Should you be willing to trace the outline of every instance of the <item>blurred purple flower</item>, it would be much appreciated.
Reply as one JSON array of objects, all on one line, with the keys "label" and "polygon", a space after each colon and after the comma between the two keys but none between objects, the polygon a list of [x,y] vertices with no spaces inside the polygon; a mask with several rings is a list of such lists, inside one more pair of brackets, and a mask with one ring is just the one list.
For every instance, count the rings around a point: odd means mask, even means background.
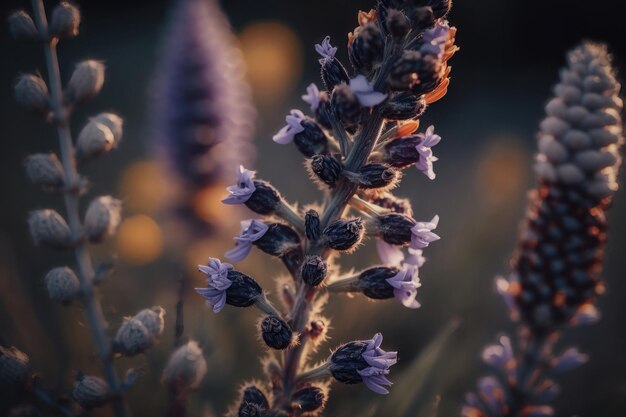
[{"label": "blurred purple flower", "polygon": [[350,88],[356,97],[362,107],[373,107],[383,102],[387,97],[387,95],[380,92],[374,91],[373,87],[364,75],[359,75],[349,81]]},{"label": "blurred purple flower", "polygon": [[330,36],[326,36],[321,44],[316,44],[315,49],[318,54],[324,58],[334,58],[337,51],[337,47],[333,47],[330,43]]},{"label": "blurred purple flower", "polygon": [[233,237],[236,242],[236,247],[224,253],[226,257],[234,262],[238,262],[246,258],[250,252],[252,247],[252,243],[262,238],[269,228],[265,223],[255,219],[250,220],[245,220],[241,222],[241,231],[239,236]]},{"label": "blurred purple flower", "polygon": [[434,134],[434,126],[430,126],[427,130],[422,140],[416,147],[418,153],[421,156],[416,164],[417,169],[424,173],[431,180],[435,179],[436,175],[433,168],[433,163],[439,159],[433,156],[432,147],[436,145],[441,141],[441,136]]},{"label": "blurred purple flower", "polygon": [[292,109],[289,115],[287,115],[285,119],[287,124],[276,134],[273,137],[273,141],[279,144],[287,144],[293,141],[295,135],[305,130],[301,123],[305,119],[305,115],[300,110],[296,109]]},{"label": "blurred purple flower", "polygon": [[209,258],[207,265],[199,265],[198,267],[199,271],[207,275],[207,288],[195,288],[196,292],[206,298],[207,302],[212,308],[215,313],[221,312],[226,302],[226,290],[233,284],[228,278],[228,271],[233,270],[233,265],[226,263],[222,263],[218,258]]},{"label": "blurred purple flower", "polygon": [[416,301],[417,290],[421,285],[418,272],[418,267],[410,264],[405,264],[395,276],[386,280],[394,289],[394,296],[404,307],[415,309],[421,306],[417,300]]},{"label": "blurred purple flower", "polygon": [[366,386],[371,390],[379,394],[388,394],[389,392],[384,386],[391,386],[392,382],[387,379],[385,375],[389,374],[389,368],[397,362],[397,352],[386,352],[380,348],[383,338],[382,333],[377,333],[368,343],[366,348],[362,355],[363,358],[370,366],[357,371]]},{"label": "blurred purple flower", "polygon": [[253,179],[255,175],[255,171],[247,170],[240,164],[239,169],[237,184],[227,187],[227,189],[230,195],[221,201],[222,203],[230,205],[244,204],[256,190]]},{"label": "blurred purple flower", "polygon": [[421,249],[429,246],[430,243],[440,239],[438,235],[432,232],[437,226],[439,221],[439,216],[437,215],[429,222],[418,222],[415,226],[411,228],[412,235],[411,240],[411,248],[416,249]]},{"label": "blurred purple flower", "polygon": [[309,104],[312,112],[316,111],[319,105],[320,101],[320,91],[315,83],[311,83],[307,88],[307,93],[301,96],[304,101]]}]

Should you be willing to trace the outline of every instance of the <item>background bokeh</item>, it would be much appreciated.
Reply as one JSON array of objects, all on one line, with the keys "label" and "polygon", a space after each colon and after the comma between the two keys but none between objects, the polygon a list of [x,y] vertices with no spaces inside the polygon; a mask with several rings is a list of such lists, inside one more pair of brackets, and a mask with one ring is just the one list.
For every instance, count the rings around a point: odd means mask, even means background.
[{"label": "background bokeh", "polygon": [[[399,193],[412,199],[417,218],[426,219],[439,213],[441,240],[428,249],[428,262],[422,270],[421,309],[411,312],[394,303],[372,303],[344,297],[333,298],[328,312],[334,319],[329,348],[343,341],[371,336],[377,329],[384,332],[387,346],[399,349],[401,361],[393,376],[397,380],[416,356],[451,322],[459,323],[455,331],[432,355],[432,370],[420,372],[414,385],[423,387],[415,416],[440,394],[440,417],[458,414],[464,394],[486,370],[478,358],[483,345],[494,341],[499,332],[513,330],[493,286],[494,275],[507,271],[507,260],[515,244],[518,224],[525,208],[525,192],[532,184],[531,166],[535,130],[566,50],[584,38],[609,42],[619,68],[625,69],[626,50],[619,0],[596,3],[562,0],[530,3],[522,0],[458,0],[449,19],[459,28],[457,42],[462,49],[453,59],[452,85],[446,98],[428,110],[421,126],[433,123],[444,140],[437,147],[437,180],[432,182],[416,172],[406,176]],[[129,397],[137,416],[162,415],[166,397],[158,379],[171,347],[176,277],[185,272],[200,286],[202,277],[192,272],[195,262],[224,253],[236,228],[232,212],[205,206],[204,214],[230,225],[221,235],[182,247],[172,244],[176,229],[155,215],[167,197],[163,170],[153,161],[155,133],[151,127],[152,92],[168,8],[167,1],[82,1],[83,19],[81,36],[60,46],[62,73],[67,77],[76,61],[89,57],[106,61],[108,77],[102,95],[76,114],[76,130],[89,114],[110,109],[125,116],[125,139],[118,151],[81,169],[93,182],[93,194],[112,193],[125,197],[129,221],[124,224],[118,241],[95,251],[102,260],[113,249],[121,258],[116,272],[101,290],[105,308],[112,327],[144,305],[161,304],[170,312],[168,328],[156,350],[121,364],[139,369],[143,379]],[[35,366],[52,386],[67,388],[75,369],[97,372],[95,356],[78,307],[60,308],[47,298],[42,277],[51,266],[70,261],[61,254],[33,246],[26,227],[26,213],[33,208],[59,207],[58,198],[42,193],[26,181],[21,162],[29,153],[56,149],[56,137],[46,125],[13,103],[12,84],[17,73],[42,68],[41,50],[35,45],[14,43],[5,31],[0,36],[0,333],[6,343],[15,344],[30,355]],[[356,23],[356,10],[371,8],[371,0],[262,1],[228,0],[222,3],[241,44],[258,109],[255,168],[293,201],[310,202],[321,197],[302,169],[302,159],[292,147],[279,147],[270,140],[290,108],[303,105],[299,98],[309,81],[318,81],[318,63],[312,46],[327,34],[340,45],[339,57],[346,58],[343,40]],[[559,416],[626,416],[626,316],[624,307],[626,264],[624,260],[626,193],[618,194],[609,218],[611,228],[605,271],[608,291],[599,303],[604,318],[599,324],[569,331],[563,344],[575,344],[593,356],[590,363],[568,376],[556,404]],[[232,399],[237,382],[261,375],[253,311],[229,309],[215,316],[190,292],[186,306],[186,334],[200,341],[210,363],[210,372],[192,404],[194,415],[220,415]],[[335,385],[326,416],[355,415],[355,405],[367,404],[372,396],[360,387]],[[240,266],[269,288],[282,267],[257,253]],[[371,244],[346,261],[345,266],[365,265],[375,261]],[[5,0],[0,7],[0,16],[29,4],[25,1]]]}]

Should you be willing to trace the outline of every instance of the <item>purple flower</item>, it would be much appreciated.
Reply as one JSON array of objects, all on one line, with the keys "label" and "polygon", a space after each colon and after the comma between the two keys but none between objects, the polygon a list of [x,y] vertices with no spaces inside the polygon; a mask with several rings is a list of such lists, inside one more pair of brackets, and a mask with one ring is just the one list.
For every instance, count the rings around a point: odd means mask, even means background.
[{"label": "purple flower", "polygon": [[316,52],[324,58],[334,58],[337,51],[337,47],[333,47],[330,43],[330,36],[326,36],[322,42],[321,44],[316,44],[315,47]]},{"label": "purple flower", "polygon": [[371,366],[357,371],[362,378],[364,384],[371,390],[379,394],[388,394],[389,392],[384,386],[391,386],[392,382],[387,379],[385,375],[389,375],[389,368],[397,362],[397,352],[386,352],[380,348],[383,338],[382,333],[377,333],[373,339],[369,340],[366,348],[361,357]]},{"label": "purple flower", "polygon": [[233,270],[233,265],[226,263],[222,263],[219,259],[213,258],[209,258],[207,265],[199,265],[198,267],[199,271],[207,275],[207,288],[195,288],[196,292],[206,298],[207,302],[212,308],[215,313],[221,312],[226,302],[226,290],[233,284],[228,278],[228,271]]},{"label": "purple flower", "polygon": [[379,92],[374,91],[373,87],[364,75],[359,75],[349,81],[350,88],[356,97],[362,107],[371,107],[379,104],[387,98],[387,95]]},{"label": "purple flower", "polygon": [[221,201],[222,203],[230,205],[242,204],[246,202],[255,191],[255,187],[253,179],[255,175],[255,171],[247,170],[240,164],[239,169],[237,184],[227,187],[227,189],[230,195]]},{"label": "purple flower", "polygon": [[561,374],[570,371],[579,367],[586,363],[589,359],[589,355],[581,353],[577,348],[573,347],[568,349],[561,355],[553,359],[552,364],[552,371],[557,374]]},{"label": "purple flower", "polygon": [[439,216],[437,215],[429,222],[417,222],[417,224],[410,229],[412,234],[410,247],[414,249],[421,249],[429,246],[430,243],[440,239],[438,235],[432,232],[437,226],[439,221]]},{"label": "purple flower", "polygon": [[483,350],[482,357],[484,362],[503,371],[507,371],[512,368],[514,369],[514,356],[510,339],[506,336],[502,336],[499,340],[500,344],[488,346]]},{"label": "purple flower", "polygon": [[419,153],[420,157],[416,165],[417,169],[424,173],[431,180],[435,179],[436,175],[433,168],[433,163],[439,159],[433,156],[432,147],[436,145],[441,141],[441,136],[434,134],[434,126],[430,126],[427,130],[423,138],[416,147],[417,152]]},{"label": "purple flower", "polygon": [[405,264],[401,270],[393,277],[386,280],[394,289],[394,296],[404,307],[415,309],[420,307],[420,303],[416,300],[417,288],[421,287],[418,272],[418,267],[414,265]]},{"label": "purple flower", "polygon": [[398,246],[390,244],[381,239],[376,239],[376,247],[379,257],[384,264],[388,266],[400,266],[404,264],[409,264],[420,268],[424,264],[426,260],[421,249],[408,248],[408,255],[405,255],[403,251]]},{"label": "purple flower", "polygon": [[239,236],[233,237],[236,242],[236,247],[224,253],[226,257],[234,262],[238,262],[246,258],[250,252],[252,247],[252,243],[262,238],[269,228],[265,223],[255,219],[247,220],[241,221],[241,231]]},{"label": "purple flower", "polygon": [[422,39],[423,43],[420,48],[420,52],[431,53],[441,57],[445,51],[445,45],[449,38],[449,34],[450,28],[447,21],[443,21],[432,28],[425,30]]},{"label": "purple flower", "polygon": [[307,88],[307,94],[301,96],[304,101],[310,105],[311,111],[315,112],[319,106],[320,100],[320,92],[318,88],[315,83],[311,83]]},{"label": "purple flower", "polygon": [[296,109],[292,109],[289,115],[287,115],[285,119],[287,124],[276,134],[273,137],[273,141],[279,144],[287,144],[293,141],[295,135],[305,130],[301,123],[305,119],[305,115],[301,111]]}]

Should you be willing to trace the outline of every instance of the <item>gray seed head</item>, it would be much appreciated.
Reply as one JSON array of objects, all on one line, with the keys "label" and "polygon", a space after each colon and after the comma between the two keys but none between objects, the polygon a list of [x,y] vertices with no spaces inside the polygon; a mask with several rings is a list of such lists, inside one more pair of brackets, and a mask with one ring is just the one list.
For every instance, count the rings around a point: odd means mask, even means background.
[{"label": "gray seed head", "polygon": [[76,158],[83,160],[88,159],[110,151],[118,146],[113,131],[105,124],[92,119],[82,129],[79,134],[76,145]]},{"label": "gray seed head", "polygon": [[3,393],[5,389],[10,390],[23,387],[26,383],[30,374],[30,368],[29,357],[24,353],[14,347],[6,348],[0,345],[0,387]]},{"label": "gray seed head", "polygon": [[28,177],[34,184],[43,186],[47,188],[55,189],[63,184],[63,168],[60,161],[54,153],[45,154],[43,153],[29,155],[25,161],[26,172]]},{"label": "gray seed head", "polygon": [[117,333],[114,341],[116,350],[126,356],[134,356],[144,352],[152,346],[154,340],[150,331],[146,328],[142,322],[134,318],[128,318],[124,320]]},{"label": "gray seed head", "polygon": [[139,321],[148,329],[150,333],[153,337],[157,337],[161,335],[164,329],[164,319],[165,311],[162,307],[158,306],[154,306],[154,307],[142,310],[133,317],[134,319]]},{"label": "gray seed head", "polygon": [[95,376],[91,376],[79,375],[73,386],[72,396],[77,403],[87,410],[105,405],[108,401],[110,397],[109,387],[103,379]]},{"label": "gray seed head", "polygon": [[39,35],[36,27],[30,15],[25,10],[20,10],[10,15],[8,21],[9,31],[15,39],[22,40],[33,40],[37,39]]},{"label": "gray seed head", "polygon": [[90,119],[94,121],[94,122],[103,124],[109,128],[113,134],[115,146],[118,146],[122,138],[123,130],[123,120],[120,116],[113,113],[103,112]]},{"label": "gray seed head", "polygon": [[80,289],[80,282],[73,270],[68,267],[56,267],[48,272],[45,277],[45,281],[49,296],[52,300],[63,304],[67,304],[74,300],[78,294]]},{"label": "gray seed head", "polygon": [[110,196],[103,196],[97,198],[91,202],[86,212],[84,225],[86,234],[89,240],[93,242],[99,242],[111,237],[115,234],[121,221],[121,213],[122,205],[121,201]]},{"label": "gray seed head", "polygon": [[16,101],[22,106],[31,111],[43,113],[49,109],[49,95],[48,88],[44,80],[40,76],[33,74],[24,74],[19,77],[14,89]]},{"label": "gray seed head", "polygon": [[163,383],[172,390],[181,390],[194,389],[199,386],[207,371],[207,364],[201,349],[196,341],[192,340],[175,350],[170,357],[166,367],[163,373]]},{"label": "gray seed head", "polygon": [[54,8],[51,15],[51,20],[49,29],[50,31],[50,35],[57,37],[61,36],[74,37],[78,35],[81,18],[80,12],[77,7],[70,3],[65,1],[62,1],[56,6]]},{"label": "gray seed head", "polygon": [[69,227],[64,218],[54,210],[50,209],[44,209],[31,212],[28,221],[32,238],[36,244],[43,244],[55,248],[66,248],[69,244],[71,240],[71,232]]},{"label": "gray seed head", "polygon": [[68,100],[73,103],[78,103],[87,101],[95,97],[101,89],[104,83],[105,75],[105,68],[102,62],[94,60],[85,60],[77,65],[71,77],[67,87],[66,95]]}]

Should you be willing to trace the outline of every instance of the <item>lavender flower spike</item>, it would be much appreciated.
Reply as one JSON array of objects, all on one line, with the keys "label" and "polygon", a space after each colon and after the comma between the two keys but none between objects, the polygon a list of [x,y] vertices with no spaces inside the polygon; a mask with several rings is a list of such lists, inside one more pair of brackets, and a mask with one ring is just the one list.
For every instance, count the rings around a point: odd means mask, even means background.
[{"label": "lavender flower spike", "polygon": [[337,51],[337,47],[333,47],[330,43],[330,36],[326,36],[322,42],[321,44],[316,44],[315,47],[316,52],[324,58],[334,58]]},{"label": "lavender flower spike", "polygon": [[433,168],[433,163],[439,159],[434,156],[431,148],[436,145],[441,141],[441,136],[434,134],[434,126],[430,126],[427,130],[421,142],[415,147],[420,156],[419,160],[415,165],[417,169],[424,173],[431,180],[435,179],[436,175]]},{"label": "lavender flower spike", "polygon": [[393,277],[386,280],[394,289],[394,297],[403,305],[408,308],[416,309],[420,307],[420,303],[416,300],[417,290],[421,285],[418,273],[418,267],[410,264],[405,264],[403,268]]},{"label": "lavender flower spike", "polygon": [[220,312],[224,307],[226,303],[226,290],[233,284],[228,278],[228,271],[233,269],[233,265],[226,263],[222,263],[218,258],[209,258],[207,265],[199,265],[198,267],[199,271],[207,275],[207,288],[195,288],[195,291],[207,299],[207,303],[212,306],[213,311],[216,313]]},{"label": "lavender flower spike", "polygon": [[222,203],[230,205],[244,204],[256,190],[253,179],[255,175],[255,171],[247,170],[240,164],[239,169],[237,184],[227,187],[227,189],[230,195],[221,201]]},{"label": "lavender flower spike", "polygon": [[250,220],[245,220],[241,222],[241,230],[240,235],[235,237],[236,247],[224,253],[226,257],[234,262],[238,262],[246,258],[252,247],[252,243],[262,238],[268,229],[268,226],[264,223],[255,219]]},{"label": "lavender flower spike", "polygon": [[373,107],[383,102],[387,97],[387,95],[380,92],[374,91],[373,87],[364,75],[359,75],[351,80],[350,78],[349,84],[350,88],[355,95],[359,103],[363,107]]},{"label": "lavender flower spike", "polygon": [[287,144],[293,141],[295,135],[305,130],[301,123],[305,119],[305,115],[301,111],[296,109],[292,109],[289,115],[287,115],[285,119],[287,124],[276,134],[273,137],[273,141],[277,143],[282,145]]},{"label": "lavender flower spike", "polygon": [[389,392],[384,386],[391,386],[392,382],[387,379],[385,375],[389,374],[389,368],[397,362],[397,352],[386,352],[380,348],[383,338],[382,333],[377,333],[368,343],[366,348],[361,357],[371,366],[357,371],[362,378],[364,384],[371,390],[379,394],[388,394]]},{"label": "lavender flower spike", "polygon": [[320,91],[315,83],[311,83],[307,88],[307,94],[300,96],[305,102],[309,104],[312,112],[315,112],[319,106],[320,100]]},{"label": "lavender flower spike", "polygon": [[436,214],[430,222],[417,222],[417,224],[410,229],[412,234],[410,247],[414,249],[421,249],[429,246],[430,243],[440,239],[441,237],[431,231],[437,227],[439,220],[439,216]]}]

